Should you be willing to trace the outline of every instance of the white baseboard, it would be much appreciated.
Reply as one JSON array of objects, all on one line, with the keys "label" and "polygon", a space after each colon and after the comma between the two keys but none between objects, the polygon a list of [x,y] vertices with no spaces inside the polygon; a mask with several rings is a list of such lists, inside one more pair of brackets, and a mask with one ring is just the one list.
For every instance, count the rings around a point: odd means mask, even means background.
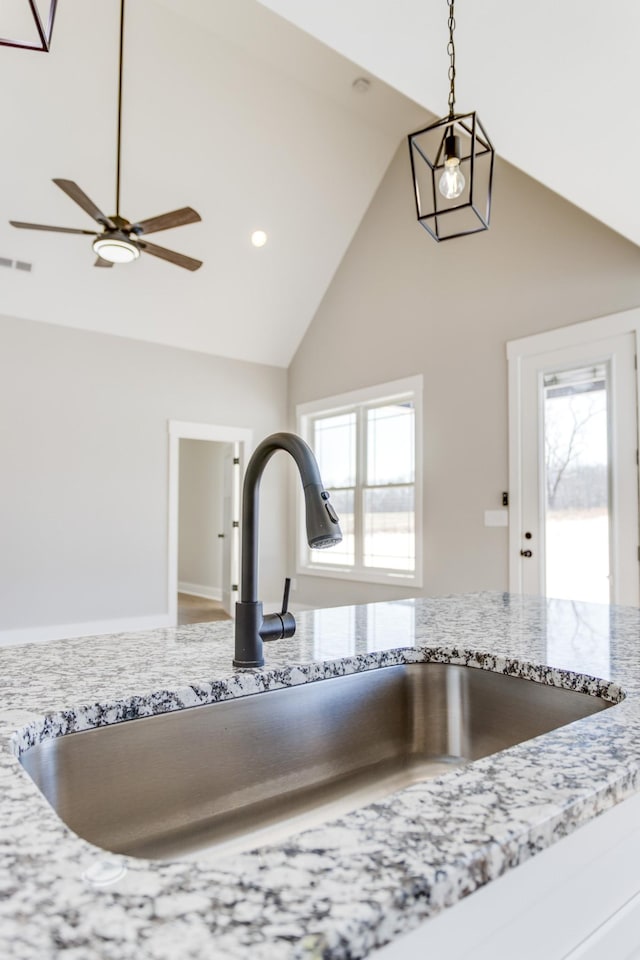
[{"label": "white baseboard", "polygon": [[34,643],[41,643],[56,640],[98,635],[140,631],[167,627],[171,626],[168,614],[154,615],[98,621],[41,627],[0,630],[0,647]]},{"label": "white baseboard", "polygon": [[212,587],[204,585],[181,581],[178,582],[178,591],[189,595],[217,601],[222,601],[222,589],[218,587]]}]

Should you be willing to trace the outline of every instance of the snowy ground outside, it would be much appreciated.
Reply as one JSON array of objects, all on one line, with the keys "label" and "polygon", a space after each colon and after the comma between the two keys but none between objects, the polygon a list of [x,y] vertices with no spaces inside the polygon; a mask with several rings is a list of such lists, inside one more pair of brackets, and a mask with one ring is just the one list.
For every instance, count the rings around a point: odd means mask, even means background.
[{"label": "snowy ground outside", "polygon": [[606,509],[568,511],[548,511],[546,526],[546,593],[548,597],[605,603],[609,602],[610,595],[609,576],[609,534],[608,515]]}]

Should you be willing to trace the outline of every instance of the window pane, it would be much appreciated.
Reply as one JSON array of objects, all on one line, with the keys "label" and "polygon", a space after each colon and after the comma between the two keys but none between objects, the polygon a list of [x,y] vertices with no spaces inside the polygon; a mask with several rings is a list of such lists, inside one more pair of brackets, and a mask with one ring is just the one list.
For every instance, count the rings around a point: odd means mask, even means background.
[{"label": "window pane", "polygon": [[396,483],[413,483],[415,471],[414,458],[414,405],[412,401],[367,409],[367,485],[372,486]]},{"label": "window pane", "polygon": [[354,487],[356,482],[356,413],[348,413],[334,416],[315,419],[314,424],[313,448],[317,458],[323,482],[328,489],[338,487]]},{"label": "window pane", "polygon": [[343,538],[341,543],[328,549],[318,550],[309,550],[310,564],[337,565],[353,565],[355,561],[354,520],[354,489],[331,491],[331,503],[339,518]]},{"label": "window pane", "polygon": [[380,567],[413,572],[415,568],[414,528],[415,524],[414,486],[399,486],[390,488],[369,488],[364,491],[364,564],[368,567]]}]

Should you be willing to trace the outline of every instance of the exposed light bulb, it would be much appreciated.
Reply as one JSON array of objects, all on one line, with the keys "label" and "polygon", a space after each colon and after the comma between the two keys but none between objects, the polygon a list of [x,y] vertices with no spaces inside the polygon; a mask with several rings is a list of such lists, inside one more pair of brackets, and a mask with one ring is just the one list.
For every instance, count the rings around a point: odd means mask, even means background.
[{"label": "exposed light bulb", "polygon": [[263,247],[267,243],[268,237],[265,231],[261,230],[255,230],[251,235],[251,242],[254,247]]},{"label": "exposed light bulb", "polygon": [[444,199],[451,200],[458,198],[462,193],[466,184],[465,178],[460,168],[460,159],[455,156],[446,158],[445,167],[439,181],[439,190]]}]

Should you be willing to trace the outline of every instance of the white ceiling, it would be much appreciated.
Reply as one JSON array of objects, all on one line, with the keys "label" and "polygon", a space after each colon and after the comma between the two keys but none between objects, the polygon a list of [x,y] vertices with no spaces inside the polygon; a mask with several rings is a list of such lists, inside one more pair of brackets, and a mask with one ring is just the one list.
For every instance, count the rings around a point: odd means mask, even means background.
[{"label": "white ceiling", "polygon": [[[65,0],[59,4],[51,52],[42,54],[0,47],[0,85],[3,91],[3,147],[1,165],[0,256],[33,262],[32,274],[0,268],[0,313],[105,332],[228,356],[284,366],[288,365],[403,135],[424,121],[424,110],[376,79],[364,96],[351,89],[360,69],[253,0],[129,0],[126,25],[121,213],[134,221],[187,205],[197,208],[204,221],[150,237],[155,242],[205,261],[195,274],[149,256],[110,270],[94,269],[90,237],[15,230],[8,219],[92,229],[93,221],[50,181],[54,176],[74,180],[108,215],[114,213],[118,1]],[[259,251],[250,246],[249,235],[256,227],[268,231],[269,243]]]},{"label": "white ceiling", "polygon": [[[456,35],[458,106],[461,111],[477,110],[500,155],[626,237],[640,245],[640,179],[635,172],[640,149],[640,126],[636,119],[640,77],[640,3],[636,0],[619,0],[614,4],[591,0],[535,0],[534,4],[499,0],[458,0],[456,7]],[[269,7],[441,116],[447,112],[446,0],[296,0],[260,0]]]},{"label": "white ceiling", "polygon": [[[203,222],[152,236],[155,242],[206,261],[195,275],[148,256],[109,271],[94,269],[90,238],[18,231],[6,224],[11,219],[91,228],[91,220],[51,183],[52,176],[75,180],[109,214],[113,214],[118,0],[61,1],[50,55],[0,48],[4,141],[1,161],[0,256],[34,262],[31,275],[3,268],[0,273],[0,312],[284,366],[288,365],[402,137],[422,124],[426,115],[412,100],[440,116],[446,109],[446,0],[129,0],[125,57],[123,214],[136,220],[191,204],[202,214]],[[640,179],[634,175],[640,139],[634,100],[640,85],[640,2],[620,0],[614,7],[591,0],[538,0],[532,4],[487,0],[457,0],[458,107],[477,110],[501,156],[640,245]],[[261,251],[250,247],[249,234],[256,228],[266,229],[271,240]],[[350,85],[360,73],[372,77],[370,93],[359,96]]]}]

